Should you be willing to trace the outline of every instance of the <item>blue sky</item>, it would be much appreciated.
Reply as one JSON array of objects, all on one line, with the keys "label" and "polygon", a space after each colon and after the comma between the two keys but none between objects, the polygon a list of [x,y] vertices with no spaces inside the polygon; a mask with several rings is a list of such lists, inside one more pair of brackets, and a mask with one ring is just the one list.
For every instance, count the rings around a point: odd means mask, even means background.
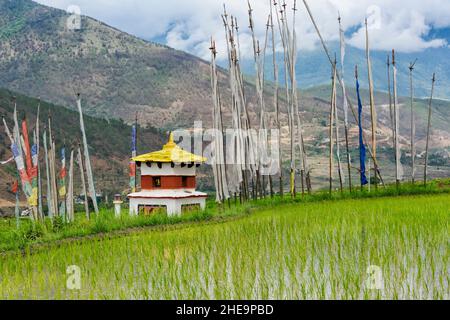
[{"label": "blue sky", "polygon": [[[238,18],[242,30],[243,55],[251,54],[250,42],[248,33],[247,0],[126,0],[36,0],[40,3],[66,10],[71,6],[78,6],[82,14],[94,17],[124,31],[148,40],[157,40],[177,49],[189,52],[203,58],[209,57],[209,40],[212,35],[217,41],[220,54],[224,52],[223,28],[220,15],[225,2],[228,12]],[[449,46],[445,39],[427,37],[431,29],[450,28],[450,0],[444,0],[318,0],[308,1],[326,40],[338,40],[337,16],[339,11],[348,36],[347,42],[354,47],[363,48],[365,39],[363,23],[367,16],[371,22],[371,34],[372,50],[389,50],[393,48],[401,52],[416,52],[431,48]],[[296,28],[298,36],[300,50],[312,50],[318,47],[318,39],[301,0],[297,0],[297,5],[299,9]],[[262,39],[264,35],[266,22],[269,11],[269,0],[252,0],[255,21],[257,25],[257,36]],[[292,8],[294,0],[287,0],[288,7]]]}]

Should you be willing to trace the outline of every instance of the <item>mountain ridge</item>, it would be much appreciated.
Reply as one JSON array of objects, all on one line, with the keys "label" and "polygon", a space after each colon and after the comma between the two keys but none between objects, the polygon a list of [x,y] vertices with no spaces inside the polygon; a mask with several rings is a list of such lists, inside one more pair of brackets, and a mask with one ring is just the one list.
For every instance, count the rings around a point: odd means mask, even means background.
[{"label": "mountain ridge", "polygon": [[[450,89],[446,84],[450,82],[450,46],[440,48],[429,49],[416,53],[409,53],[397,52],[396,56],[398,72],[398,93],[402,96],[410,96],[409,73],[409,65],[417,59],[413,75],[415,97],[426,98],[430,96],[432,75],[435,71],[437,79],[435,90],[435,97],[450,100]],[[331,76],[331,66],[323,50],[318,49],[313,51],[301,51],[298,58],[297,71],[297,76],[299,88],[304,89],[328,83]],[[368,88],[368,81],[365,51],[348,45],[346,49],[345,68],[345,79],[347,84],[354,83],[354,67],[358,65],[360,85],[364,88]],[[387,77],[387,58],[388,54],[392,62],[391,52],[376,50],[371,50],[372,69],[375,91],[387,91],[388,84]],[[248,75],[254,75],[254,66],[252,60],[243,60],[243,70]],[[330,52],[336,52],[339,61],[339,44],[335,41],[328,44]],[[270,63],[267,67],[266,73],[268,80],[272,80],[272,67]],[[283,64],[281,55],[278,59],[278,64]],[[271,62],[272,56],[268,55],[266,60]],[[281,69],[280,80],[284,77]],[[391,72],[391,89],[392,87],[392,70]],[[338,69],[341,64],[338,60]]]},{"label": "mountain ridge", "polygon": [[[67,30],[65,23],[68,16],[66,12],[33,3],[29,0],[0,0],[0,9],[6,7],[11,11],[0,10],[0,30],[6,30],[3,26],[8,21],[8,33],[0,41],[0,86],[33,97],[40,97],[57,105],[75,109],[75,93],[80,91],[84,99],[83,108],[88,115],[103,119],[122,119],[127,123],[133,122],[137,113],[140,126],[158,127],[160,131],[181,128],[193,128],[194,121],[202,120],[205,127],[210,125],[212,116],[210,78],[210,64],[200,58],[126,34],[97,20],[83,16],[81,30]],[[305,131],[305,145],[312,165],[315,185],[323,183],[326,176],[327,134],[327,121],[329,113],[330,77],[331,71],[325,56],[320,54],[320,59],[325,60],[318,69],[314,62],[300,64],[300,83],[328,77],[320,81],[327,84],[300,91],[300,109]],[[380,142],[380,161],[387,176],[392,176],[393,163],[389,124],[389,108],[386,94],[376,92],[375,101],[379,110],[379,131],[377,135]],[[433,117],[432,151],[450,152],[449,103],[435,100]],[[402,160],[407,161],[409,125],[408,98],[400,97]],[[225,125],[231,124],[230,93],[227,72],[220,68],[219,79]],[[245,77],[246,81],[245,88],[251,123],[258,123],[254,80],[250,72]],[[423,148],[427,109],[426,100],[416,99],[417,107],[418,145],[421,153]],[[287,149],[289,144],[285,101],[282,89],[280,93],[283,148]],[[268,81],[266,89],[266,111],[270,125],[274,126],[275,112],[272,96],[273,84]],[[351,133],[350,142],[353,154],[352,159],[357,159],[357,128],[351,117]],[[354,55],[360,62],[362,83],[364,83],[364,54],[349,49],[349,56]],[[352,66],[346,66],[348,90],[354,103],[354,89],[349,79],[352,73]],[[376,89],[382,88],[383,76],[375,76]],[[362,90],[365,114],[367,111],[367,90]],[[369,128],[369,116],[365,116],[364,128]],[[448,159],[444,157],[444,170],[449,170]],[[127,137],[130,133],[117,129],[119,133]],[[384,61],[374,61],[374,69]],[[123,160],[121,170],[126,170],[126,160]],[[338,113],[342,120],[342,110]],[[436,176],[443,174],[441,169]],[[105,154],[106,158],[114,154]]]},{"label": "mountain ridge", "polygon": [[[32,96],[40,96],[49,101],[74,108],[72,98],[75,92],[80,91],[87,100],[86,110],[88,114],[100,116],[108,115],[113,118],[124,118],[128,123],[134,119],[134,114],[128,112],[130,108],[142,114],[141,124],[152,121],[144,114],[153,111],[157,125],[170,126],[174,117],[178,120],[183,117],[168,113],[166,108],[177,108],[181,111],[192,109],[197,104],[205,104],[209,102],[209,64],[195,56],[127,34],[98,20],[82,16],[81,30],[67,30],[65,23],[69,15],[64,11],[40,5],[29,0],[20,0],[16,2],[0,0],[0,30],[7,30],[5,26],[20,25],[18,28],[9,27],[10,31],[1,33],[0,50],[0,86]],[[185,84],[180,88],[179,83]]]}]

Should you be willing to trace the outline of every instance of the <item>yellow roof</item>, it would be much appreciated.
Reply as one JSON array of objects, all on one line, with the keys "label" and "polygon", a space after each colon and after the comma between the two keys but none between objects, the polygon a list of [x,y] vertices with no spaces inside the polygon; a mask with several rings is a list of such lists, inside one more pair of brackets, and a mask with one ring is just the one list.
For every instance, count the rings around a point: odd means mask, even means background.
[{"label": "yellow roof", "polygon": [[195,155],[186,151],[181,148],[174,142],[173,137],[173,133],[171,133],[169,139],[168,143],[164,145],[162,150],[138,156],[132,159],[133,161],[138,162],[157,162],[168,163],[172,162],[177,163],[187,163],[191,162],[198,163],[204,163],[207,159],[201,156]]}]

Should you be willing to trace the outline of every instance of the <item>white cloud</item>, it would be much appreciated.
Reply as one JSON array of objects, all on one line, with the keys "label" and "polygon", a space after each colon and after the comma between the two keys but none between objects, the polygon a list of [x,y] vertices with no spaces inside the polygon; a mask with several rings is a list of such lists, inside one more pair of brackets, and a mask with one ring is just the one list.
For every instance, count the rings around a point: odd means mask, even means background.
[{"label": "white cloud", "polygon": [[[222,6],[225,1],[229,13],[238,17],[242,32],[241,41],[243,54],[248,56],[251,51],[251,44],[248,33],[247,0],[128,0],[36,0],[40,3],[64,9],[71,5],[78,5],[83,13],[103,21],[117,28],[146,39],[164,39],[169,46],[192,53],[206,59],[209,57],[209,40],[212,35],[217,41],[219,52],[223,58],[225,51],[224,33],[221,18]],[[337,14],[339,10],[345,29],[354,32],[348,37],[349,44],[359,48],[364,48],[365,38],[363,27],[364,19],[368,15],[371,20],[374,16],[377,27],[371,29],[371,48],[381,50],[389,50],[393,48],[402,52],[411,52],[448,45],[444,39],[425,40],[431,27],[441,28],[450,26],[450,1],[446,0],[357,0],[308,0],[325,40],[338,40]],[[310,50],[317,47],[318,39],[301,0],[297,0],[299,9],[297,28],[299,49]],[[265,31],[265,25],[269,11],[269,0],[252,0],[255,22],[257,26],[257,35],[262,41]],[[288,7],[292,8],[293,0],[288,0]]]}]

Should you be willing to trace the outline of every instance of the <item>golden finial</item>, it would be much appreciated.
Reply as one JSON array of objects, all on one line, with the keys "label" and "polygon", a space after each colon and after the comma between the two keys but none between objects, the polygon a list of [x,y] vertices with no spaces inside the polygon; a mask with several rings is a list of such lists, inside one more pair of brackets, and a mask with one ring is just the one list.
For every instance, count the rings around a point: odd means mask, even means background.
[{"label": "golden finial", "polygon": [[163,150],[173,149],[177,146],[174,141],[174,137],[173,132],[170,132],[169,139],[167,143],[163,146]]}]

